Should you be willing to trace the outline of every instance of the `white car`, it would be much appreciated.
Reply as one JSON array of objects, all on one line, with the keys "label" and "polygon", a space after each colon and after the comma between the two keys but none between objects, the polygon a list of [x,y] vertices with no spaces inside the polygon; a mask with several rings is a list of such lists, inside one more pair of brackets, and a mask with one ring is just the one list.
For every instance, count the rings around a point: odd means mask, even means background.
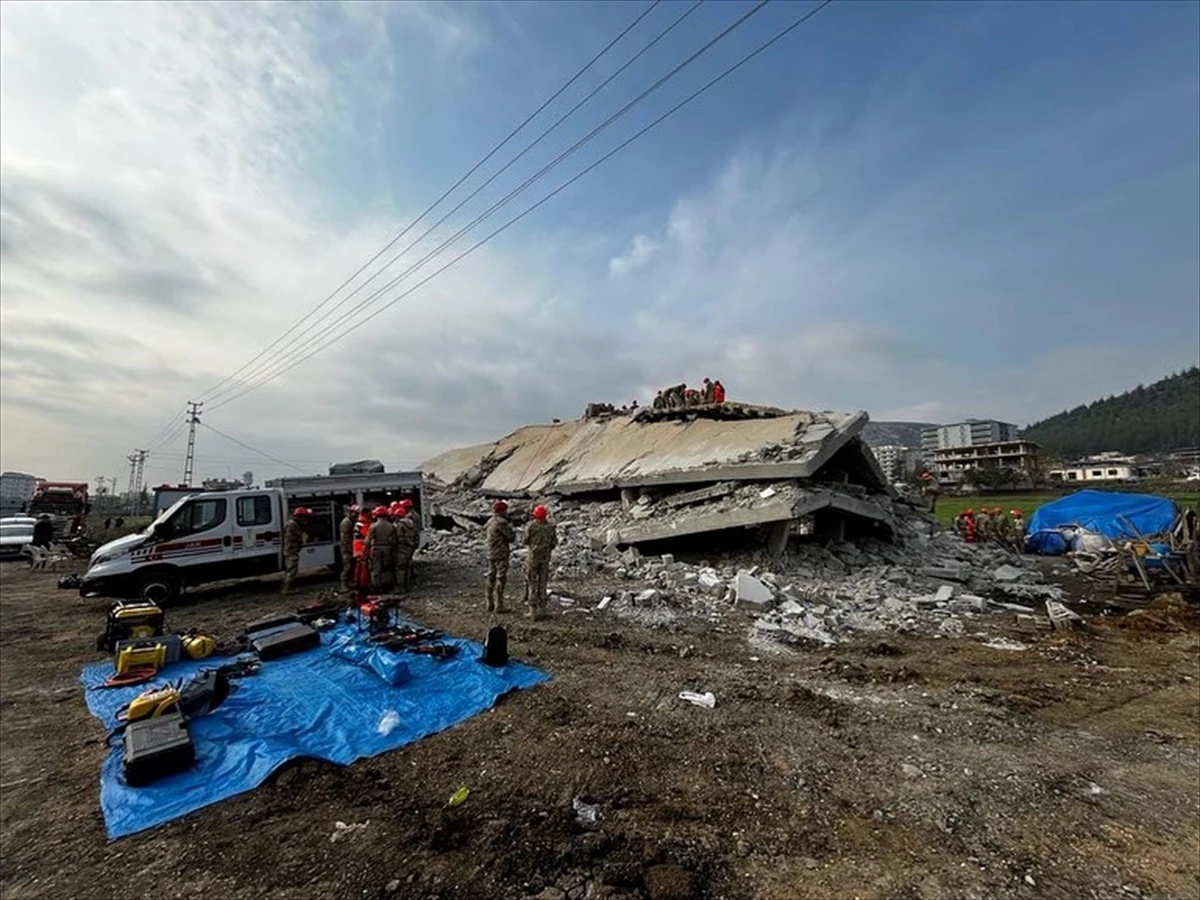
[{"label": "white car", "polygon": [[15,559],[20,557],[24,548],[33,541],[33,530],[37,520],[31,517],[19,516],[0,519],[0,559]]}]

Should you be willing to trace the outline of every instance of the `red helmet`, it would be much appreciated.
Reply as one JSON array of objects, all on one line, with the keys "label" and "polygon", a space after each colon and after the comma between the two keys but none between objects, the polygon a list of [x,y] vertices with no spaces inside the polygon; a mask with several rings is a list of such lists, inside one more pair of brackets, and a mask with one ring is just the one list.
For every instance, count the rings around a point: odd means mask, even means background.
[{"label": "red helmet", "polygon": [[969,515],[972,516],[976,513],[975,512],[973,508],[969,508],[965,511],[965,515]]},{"label": "red helmet", "polygon": [[312,515],[311,510],[306,507],[300,507],[293,509],[293,516],[300,518],[308,517]]},{"label": "red helmet", "polygon": [[351,503],[347,508],[347,514],[353,514],[359,512],[359,505]]},{"label": "red helmet", "polygon": [[537,520],[541,521],[545,521],[548,515],[548,511],[544,505],[536,505],[532,511],[532,517]]},{"label": "red helmet", "polygon": [[408,498],[404,498],[398,501],[398,505],[403,508],[407,510],[412,509],[414,504],[412,500]]},{"label": "red helmet", "polygon": [[502,500],[498,500],[493,503],[492,508],[493,512],[497,514],[505,514],[508,510],[508,504]]},{"label": "red helmet", "polygon": [[1019,509],[1014,509],[1009,513],[1014,517],[1020,517],[1023,515]]},{"label": "red helmet", "polygon": [[388,508],[382,505],[378,505],[372,511],[372,516],[375,518],[381,518],[388,515]]}]

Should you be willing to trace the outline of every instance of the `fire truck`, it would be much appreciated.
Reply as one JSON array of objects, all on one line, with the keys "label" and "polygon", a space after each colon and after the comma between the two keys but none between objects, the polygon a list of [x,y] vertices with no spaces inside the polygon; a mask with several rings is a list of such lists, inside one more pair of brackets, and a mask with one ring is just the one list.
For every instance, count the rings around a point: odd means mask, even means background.
[{"label": "fire truck", "polygon": [[33,494],[27,509],[27,515],[37,518],[44,514],[49,515],[54,525],[55,538],[64,538],[72,536],[83,529],[85,516],[90,512],[89,487],[86,482],[55,482],[39,479],[35,484]]}]

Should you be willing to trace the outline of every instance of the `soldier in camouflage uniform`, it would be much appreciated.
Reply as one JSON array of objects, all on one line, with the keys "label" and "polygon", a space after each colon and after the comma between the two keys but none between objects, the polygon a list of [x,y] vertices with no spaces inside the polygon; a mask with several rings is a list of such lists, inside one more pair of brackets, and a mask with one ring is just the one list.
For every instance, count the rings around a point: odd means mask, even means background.
[{"label": "soldier in camouflage uniform", "polygon": [[1012,524],[1011,519],[1004,515],[1002,510],[993,510],[994,516],[994,524],[997,541],[1006,547],[1011,546],[1012,540]]},{"label": "soldier in camouflage uniform", "polygon": [[398,545],[396,529],[387,518],[388,509],[380,505],[371,513],[374,520],[368,531],[365,548],[369,561],[372,589],[378,593],[390,593],[394,585],[394,577]]},{"label": "soldier in camouflage uniform", "polygon": [[1010,525],[1010,539],[1013,547],[1019,553],[1024,553],[1026,532],[1026,526],[1021,510],[1015,509],[1011,511],[1012,519]]},{"label": "soldier in camouflage uniform", "polygon": [[548,512],[544,506],[538,504],[532,511],[533,521],[529,522],[525,529],[524,542],[527,546],[525,600],[528,610],[527,615],[531,618],[541,618],[545,607],[550,556],[552,551],[557,545],[557,536],[555,526],[548,521]]},{"label": "soldier in camouflage uniform", "polygon": [[406,500],[398,503],[396,509],[397,515],[395,523],[398,545],[395,573],[397,588],[401,593],[411,590],[413,557],[419,544],[419,534],[410,502]]},{"label": "soldier in camouflage uniform", "polygon": [[487,611],[500,613],[504,611],[504,597],[512,544],[515,539],[515,531],[507,518],[508,506],[504,501],[496,501],[493,505],[493,514],[486,524],[484,532],[487,562]]},{"label": "soldier in camouflage uniform", "polygon": [[286,597],[298,572],[299,556],[306,538],[304,527],[308,522],[311,515],[311,511],[304,507],[298,507],[293,512],[285,526],[283,537],[284,576],[281,591],[281,597]]},{"label": "soldier in camouflage uniform", "polygon": [[353,587],[355,562],[353,547],[356,525],[358,517],[358,509],[356,505],[352,504],[346,508],[345,515],[339,526],[339,543],[342,562],[341,582],[344,589],[348,591]]},{"label": "soldier in camouflage uniform", "polygon": [[994,536],[994,531],[991,510],[985,507],[981,509],[975,518],[976,524],[976,541],[980,543],[985,543],[991,541]]}]

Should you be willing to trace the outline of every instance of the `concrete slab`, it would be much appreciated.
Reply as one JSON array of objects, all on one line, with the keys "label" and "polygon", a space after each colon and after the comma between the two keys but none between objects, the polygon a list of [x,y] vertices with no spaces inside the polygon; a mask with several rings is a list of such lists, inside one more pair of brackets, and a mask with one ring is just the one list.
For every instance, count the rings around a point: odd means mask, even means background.
[{"label": "concrete slab", "polygon": [[740,608],[762,611],[769,609],[775,604],[775,596],[772,590],[760,580],[750,575],[740,572],[736,577],[735,584],[736,605]]}]

